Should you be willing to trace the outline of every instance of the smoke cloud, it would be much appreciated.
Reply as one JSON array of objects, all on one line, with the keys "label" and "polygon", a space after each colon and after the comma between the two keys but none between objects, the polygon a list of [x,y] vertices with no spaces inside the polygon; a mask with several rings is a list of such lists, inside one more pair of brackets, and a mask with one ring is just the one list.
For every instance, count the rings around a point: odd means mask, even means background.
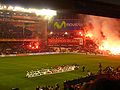
[{"label": "smoke cloud", "polygon": [[88,28],[86,31],[87,33],[91,33],[93,36],[90,38],[94,40],[96,44],[101,48],[99,49],[108,50],[112,52],[110,53],[120,53],[120,21],[119,19],[104,17],[89,15],[87,15],[85,19],[85,23]]}]

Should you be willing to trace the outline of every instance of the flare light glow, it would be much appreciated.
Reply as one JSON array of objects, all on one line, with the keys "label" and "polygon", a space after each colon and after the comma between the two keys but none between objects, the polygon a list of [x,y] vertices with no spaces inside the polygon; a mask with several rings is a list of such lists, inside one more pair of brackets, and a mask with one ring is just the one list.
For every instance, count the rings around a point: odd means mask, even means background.
[{"label": "flare light glow", "polygon": [[54,16],[58,14],[57,13],[55,10],[45,9],[39,9],[29,8],[25,8],[18,6],[13,6],[15,7],[8,5],[9,6],[4,5],[0,5],[0,10],[4,10],[15,11],[25,12],[30,13],[34,13],[38,16],[44,16],[46,20],[46,18],[50,19],[49,18]]}]

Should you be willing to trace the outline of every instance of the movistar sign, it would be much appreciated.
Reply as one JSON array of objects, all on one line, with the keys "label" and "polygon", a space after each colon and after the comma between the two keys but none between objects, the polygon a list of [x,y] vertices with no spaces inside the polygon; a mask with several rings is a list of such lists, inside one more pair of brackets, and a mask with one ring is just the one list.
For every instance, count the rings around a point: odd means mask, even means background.
[{"label": "movistar sign", "polygon": [[54,28],[59,29],[66,28],[67,27],[67,23],[64,21],[63,21],[60,23],[56,21],[54,24]]},{"label": "movistar sign", "polygon": [[70,20],[56,20],[49,24],[48,29],[51,30],[79,30],[80,29],[82,25],[79,21],[80,20],[74,20],[68,19]]}]

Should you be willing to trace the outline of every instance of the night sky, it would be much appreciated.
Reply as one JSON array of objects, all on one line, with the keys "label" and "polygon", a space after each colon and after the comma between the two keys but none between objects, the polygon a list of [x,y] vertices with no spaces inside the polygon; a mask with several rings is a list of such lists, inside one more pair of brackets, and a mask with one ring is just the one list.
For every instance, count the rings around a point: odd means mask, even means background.
[{"label": "night sky", "polygon": [[95,1],[99,1],[108,3],[113,4],[120,5],[120,0],[92,0]]},{"label": "night sky", "polygon": [[[59,7],[63,6],[62,8],[66,7],[65,6],[69,6],[73,3],[77,1],[82,1],[80,0],[0,0],[1,3],[10,4],[15,5],[19,5],[25,7],[33,7],[38,8],[43,7],[50,8],[55,7]],[[120,5],[120,0],[82,0],[85,1],[99,1],[113,4]]]},{"label": "night sky", "polygon": [[56,6],[62,4],[64,3],[62,2],[66,3],[66,1],[68,2],[70,0],[58,0],[59,1],[55,0],[2,0],[3,2],[3,3],[7,4],[18,5],[26,7],[37,7],[35,8],[39,7],[37,8],[45,6],[43,7],[49,7]]},{"label": "night sky", "polygon": [[[4,4],[8,4],[14,6],[21,6],[25,8],[34,8],[39,9],[43,8],[56,10],[61,13],[65,12],[69,14],[73,13],[74,15],[74,13],[77,14],[79,13],[93,15],[104,16],[116,18],[120,18],[120,13],[117,12],[120,12],[120,0],[0,0],[0,2]],[[114,4],[116,5],[111,5]],[[110,12],[113,11],[115,12]]]}]

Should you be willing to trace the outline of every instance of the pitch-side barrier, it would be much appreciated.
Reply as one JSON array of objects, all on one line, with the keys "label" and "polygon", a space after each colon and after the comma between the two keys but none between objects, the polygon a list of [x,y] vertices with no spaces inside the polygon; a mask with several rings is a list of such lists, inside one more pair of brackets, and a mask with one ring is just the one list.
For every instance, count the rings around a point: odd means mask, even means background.
[{"label": "pitch-side barrier", "polygon": [[102,54],[86,53],[82,53],[72,52],[45,52],[43,53],[33,53],[19,54],[15,54],[3,55],[5,54],[1,55],[0,56],[1,57],[8,57],[21,56],[28,56],[41,55],[46,55],[59,54],[75,54],[88,55],[92,55],[103,56],[107,56]]}]

